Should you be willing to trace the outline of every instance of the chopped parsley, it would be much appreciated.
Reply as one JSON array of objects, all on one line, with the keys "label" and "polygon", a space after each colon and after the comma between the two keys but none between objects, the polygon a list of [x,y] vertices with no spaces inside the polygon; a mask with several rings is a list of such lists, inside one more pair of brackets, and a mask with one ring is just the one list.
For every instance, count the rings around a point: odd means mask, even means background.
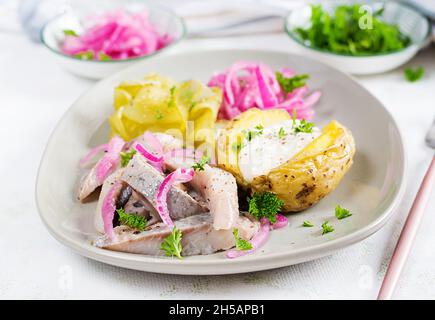
[{"label": "chopped parsley", "polygon": [[261,124],[254,127],[254,130],[243,130],[242,132],[244,135],[246,139],[246,140],[251,141],[255,136],[262,135],[264,127]]},{"label": "chopped parsley", "polygon": [[314,225],[312,222],[308,221],[304,221],[302,225],[304,227],[313,227]]},{"label": "chopped parsley", "polygon": [[287,136],[287,133],[286,133],[284,128],[282,127],[281,127],[278,133],[278,136],[280,139],[283,138]]},{"label": "chopped parsley", "polygon": [[233,233],[235,240],[236,246],[236,250],[248,250],[252,249],[252,244],[249,242],[239,237],[239,232],[237,228],[236,227],[233,231]]},{"label": "chopped parsley", "polygon": [[296,134],[297,133],[301,132],[306,133],[312,133],[313,127],[314,127],[314,123],[312,122],[308,122],[304,119],[300,120],[299,124],[296,123],[296,111],[297,110],[293,109],[293,123],[292,127]]},{"label": "chopped parsley", "polygon": [[121,164],[122,167],[126,167],[127,166],[129,162],[137,152],[136,150],[132,149],[132,150],[125,152],[120,152]]},{"label": "chopped parsley", "polygon": [[336,218],[340,220],[348,217],[352,216],[352,212],[351,214],[350,211],[344,208],[343,208],[339,205],[338,204],[335,208],[335,214]]},{"label": "chopped parsley", "polygon": [[196,171],[203,171],[205,170],[204,166],[210,162],[210,157],[206,156],[203,156],[200,160],[200,161],[191,166]]},{"label": "chopped parsley", "polygon": [[257,192],[253,194],[252,198],[248,199],[248,203],[249,207],[248,212],[253,216],[259,220],[264,217],[268,219],[272,223],[276,223],[276,215],[281,209],[284,204],[282,200],[278,198],[276,194],[269,192],[265,192],[259,193]]},{"label": "chopped parsley", "polygon": [[174,226],[172,230],[171,234],[164,238],[160,248],[162,250],[165,252],[166,256],[171,256],[171,257],[175,256],[180,259],[182,259],[181,252],[182,254],[182,246],[181,242],[182,238],[182,232],[179,230]]},{"label": "chopped parsley", "polygon": [[92,60],[94,58],[94,54],[93,51],[88,50],[90,51],[81,52],[76,54],[75,57],[76,57],[83,60]]},{"label": "chopped parsley", "polygon": [[276,73],[276,78],[280,86],[285,93],[289,93],[293,91],[293,90],[297,88],[302,87],[305,85],[307,79],[309,79],[309,75],[307,74],[296,75],[292,77],[284,77],[283,73],[277,72]]},{"label": "chopped parsley", "polygon": [[322,235],[325,235],[326,234],[334,231],[334,228],[330,225],[328,221],[325,221],[322,225]]},{"label": "chopped parsley", "polygon": [[259,134],[259,135],[263,134],[263,129],[264,129],[263,125],[258,125],[256,126],[255,127],[256,131],[257,129],[257,134]]},{"label": "chopped parsley", "polygon": [[410,68],[406,68],[404,71],[405,78],[410,82],[415,82],[419,80],[423,77],[424,73],[424,71],[423,67],[419,67],[415,69]]},{"label": "chopped parsley", "polygon": [[66,30],[63,30],[64,35],[69,36],[78,37],[78,35],[74,30],[68,29],[64,29]]},{"label": "chopped parsley", "polygon": [[163,113],[159,110],[158,109],[155,113],[155,118],[156,120],[160,120],[164,118],[164,117]]},{"label": "chopped parsley", "polygon": [[254,132],[250,130],[248,131],[244,130],[243,132],[246,139],[246,140],[251,141],[252,139],[255,135],[255,133]]},{"label": "chopped parsley", "polygon": [[348,55],[370,55],[376,53],[383,53],[395,51],[405,48],[411,43],[411,39],[400,31],[399,27],[395,24],[388,23],[382,17],[383,9],[370,11],[364,2],[360,4],[338,5],[333,12],[323,9],[322,5],[311,5],[311,20],[309,25],[305,28],[297,28],[293,31],[299,36],[300,40],[311,47]]},{"label": "chopped parsley", "polygon": [[193,110],[192,109],[196,107],[198,104],[198,102],[192,102],[192,103],[189,108],[189,112]]},{"label": "chopped parsley", "polygon": [[142,231],[144,230],[147,224],[147,220],[142,216],[137,215],[128,213],[125,212],[124,209],[121,208],[116,210],[117,213],[119,217],[119,222],[123,225],[125,225],[139,230]]},{"label": "chopped parsley", "polygon": [[171,87],[170,90],[170,95],[173,96],[175,94],[176,86],[175,85]]},{"label": "chopped parsley", "polygon": [[308,133],[312,133],[312,130],[314,126],[314,123],[312,122],[308,122],[304,119],[302,119],[298,125],[292,129],[294,129],[296,133],[301,132]]},{"label": "chopped parsley", "polygon": [[233,143],[232,148],[233,151],[236,152],[240,151],[242,147],[242,143],[238,142],[239,143]]},{"label": "chopped parsley", "polygon": [[107,61],[112,60],[110,56],[102,52],[100,52],[98,56],[101,61]]}]

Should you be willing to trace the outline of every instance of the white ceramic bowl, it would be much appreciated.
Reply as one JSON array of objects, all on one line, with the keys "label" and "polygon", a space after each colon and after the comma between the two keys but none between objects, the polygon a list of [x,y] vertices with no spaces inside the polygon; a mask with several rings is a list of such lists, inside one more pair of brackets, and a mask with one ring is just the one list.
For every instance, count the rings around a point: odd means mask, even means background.
[{"label": "white ceramic bowl", "polygon": [[[291,40],[300,46],[301,53],[333,66],[343,71],[359,75],[381,73],[394,69],[404,64],[412,58],[422,47],[428,41],[430,34],[430,25],[427,19],[418,12],[411,8],[396,2],[364,2],[364,4],[370,6],[374,11],[384,6],[384,10],[382,14],[382,19],[389,23],[398,25],[400,31],[411,38],[411,44],[405,48],[394,52],[360,56],[356,56],[336,53],[326,50],[311,47],[300,38],[294,31],[295,28],[300,27],[306,28],[310,25],[311,11],[310,5],[306,5],[293,10],[289,14],[285,20],[285,29]],[[322,7],[329,12],[333,13],[337,5],[344,4],[348,4],[363,3],[360,1],[321,1]]]},{"label": "white ceramic bowl", "polygon": [[[98,2],[98,6],[90,2],[83,10],[75,9],[74,12],[67,12],[55,17],[46,24],[41,32],[41,41],[49,50],[52,54],[53,58],[67,70],[79,76],[92,79],[100,79],[116,72],[140,60],[147,59],[171,48],[183,38],[185,34],[185,26],[183,20],[170,10],[160,7],[148,5],[140,1],[109,1],[107,2]],[[83,19],[90,14],[98,14],[110,10],[121,8],[134,12],[146,10],[149,12],[150,19],[160,33],[172,35],[173,40],[169,45],[149,55],[122,60],[110,60],[106,61],[88,60],[84,60],[62,53],[60,47],[65,38],[63,31],[68,29],[78,31],[83,30]]]}]

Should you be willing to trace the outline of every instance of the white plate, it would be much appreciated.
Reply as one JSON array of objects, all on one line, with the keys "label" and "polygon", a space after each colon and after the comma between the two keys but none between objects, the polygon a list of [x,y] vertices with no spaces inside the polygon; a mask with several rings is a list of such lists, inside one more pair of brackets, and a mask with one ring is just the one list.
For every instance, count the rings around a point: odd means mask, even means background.
[{"label": "white plate", "polygon": [[[145,60],[98,83],[75,102],[60,122],[51,137],[40,165],[36,189],[36,198],[41,217],[51,234],[62,243],[84,256],[113,265],[151,272],[181,274],[230,274],[276,268],[314,259],[330,254],[334,251],[360,241],[381,228],[392,214],[404,191],[405,160],[402,140],[396,124],[391,116],[377,99],[350,77],[328,66],[304,57],[277,52],[248,50],[222,50],[185,53]],[[113,88],[122,80],[139,79],[149,72],[158,72],[180,80],[193,78],[206,81],[213,72],[224,69],[237,60],[258,60],[276,68],[288,66],[300,73],[310,73],[309,87],[324,92],[318,107],[315,120],[321,127],[331,119],[337,119],[353,131],[357,147],[354,165],[336,190],[311,209],[300,213],[289,215],[290,227],[273,231],[267,244],[253,255],[231,260],[226,259],[223,252],[211,255],[188,257],[181,261],[177,259],[139,255],[109,251],[93,247],[90,242],[97,235],[92,223],[96,203],[80,204],[74,197],[78,171],[78,161],[91,147],[106,141],[108,132],[107,118],[112,111]],[[338,221],[334,216],[334,208],[337,203],[354,212],[352,217]],[[333,224],[335,232],[322,236],[320,225],[327,219]],[[317,226],[313,228],[300,227],[304,220],[311,220]]]}]

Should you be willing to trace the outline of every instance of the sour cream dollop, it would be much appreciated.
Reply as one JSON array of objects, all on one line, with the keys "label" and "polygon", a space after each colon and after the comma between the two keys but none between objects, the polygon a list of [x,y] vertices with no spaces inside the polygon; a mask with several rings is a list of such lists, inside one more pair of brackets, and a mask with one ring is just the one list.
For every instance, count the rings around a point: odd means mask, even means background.
[{"label": "sour cream dollop", "polygon": [[[289,120],[258,130],[253,129],[254,133],[249,141],[245,139],[242,144],[238,157],[238,165],[241,173],[246,181],[251,182],[256,177],[267,174],[273,169],[285,163],[293,157],[308,144],[318,137],[321,134],[319,128],[313,126],[312,133],[297,132],[293,129],[293,121]],[[295,125],[299,126],[299,120],[296,120]]]}]

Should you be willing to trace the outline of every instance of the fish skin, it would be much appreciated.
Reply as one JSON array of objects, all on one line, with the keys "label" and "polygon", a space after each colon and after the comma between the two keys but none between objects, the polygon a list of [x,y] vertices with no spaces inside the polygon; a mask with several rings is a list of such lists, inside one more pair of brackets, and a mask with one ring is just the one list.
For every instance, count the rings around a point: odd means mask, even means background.
[{"label": "fish skin", "polygon": [[[159,187],[164,179],[164,175],[159,172],[153,167],[147,163],[145,159],[137,153],[130,161],[120,179],[128,184],[135,190],[140,193],[156,208],[155,197]],[[168,194],[168,208],[171,219],[179,219],[208,211],[208,208],[203,205],[191,197],[189,194],[177,187],[172,187]]]},{"label": "fish skin", "polygon": [[79,185],[77,195],[78,200],[82,202],[84,202],[88,196],[90,196],[98,187],[102,185],[102,183],[98,181],[97,177],[96,176],[96,170],[95,165],[94,167],[84,173],[79,182]]},{"label": "fish skin", "polygon": [[219,168],[208,165],[204,165],[204,170],[196,171],[190,185],[198,191],[207,202],[208,207],[213,217],[213,227],[217,230],[228,230],[234,227],[239,216],[239,209],[237,189],[236,179],[229,173]]},{"label": "fish skin", "polygon": [[[215,230],[213,227],[213,216],[209,213],[203,213],[175,221],[175,225],[182,233],[182,255],[184,256],[213,254],[218,251],[230,249],[235,246],[235,241],[232,230]],[[171,233],[171,229],[162,223],[158,223],[144,231],[140,232],[126,226],[119,226],[114,229],[115,233],[115,240],[111,240],[105,235],[98,237],[94,243],[95,246],[109,250],[148,255],[161,256],[166,255],[160,248],[163,239]],[[259,229],[259,222],[250,220],[246,217],[240,216],[234,226],[238,228],[240,237],[245,240],[250,240]]]}]

